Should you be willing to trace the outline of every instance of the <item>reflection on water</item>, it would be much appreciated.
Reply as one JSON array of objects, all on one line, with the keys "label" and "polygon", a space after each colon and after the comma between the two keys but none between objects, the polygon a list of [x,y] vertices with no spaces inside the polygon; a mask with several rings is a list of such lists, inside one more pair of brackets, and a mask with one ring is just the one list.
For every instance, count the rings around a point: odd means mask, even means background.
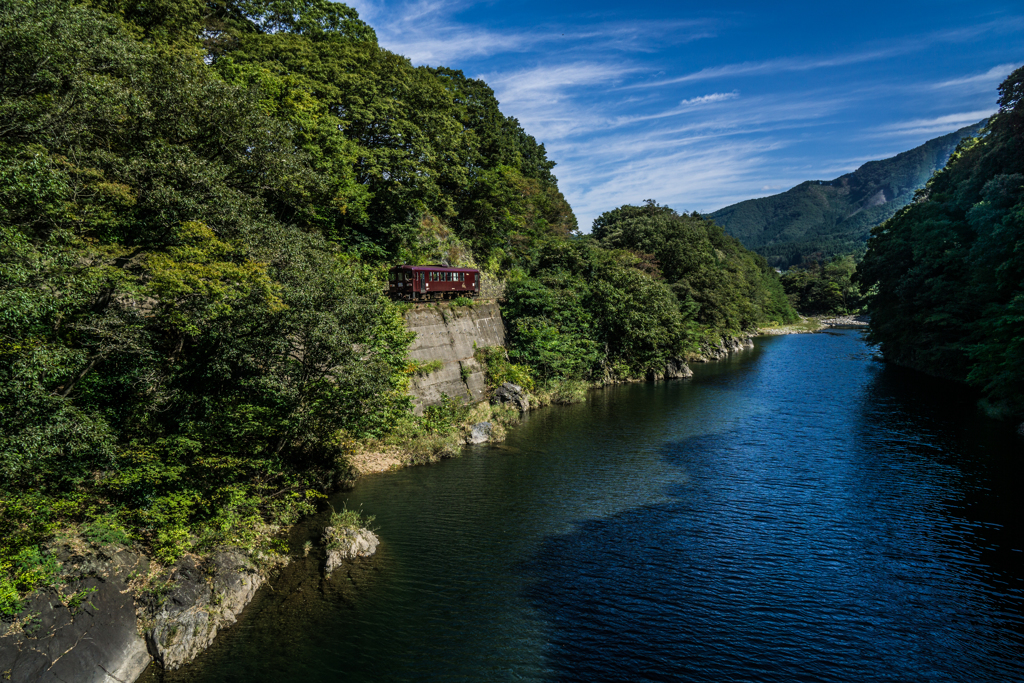
[{"label": "reflection on water", "polygon": [[[196,663],[174,674],[149,673],[149,681],[499,681],[503,680],[800,681],[1003,681],[1024,679],[1024,527],[1019,492],[1024,476],[1021,442],[998,424],[980,418],[957,388],[873,363],[857,332],[771,338],[725,362],[696,366],[693,381],[610,387],[587,404],[532,413],[501,447],[473,447],[461,459],[367,478],[332,502],[374,513],[383,543],[379,555],[323,581],[314,558],[299,558]],[[324,521],[318,518],[295,532],[296,547]]]}]

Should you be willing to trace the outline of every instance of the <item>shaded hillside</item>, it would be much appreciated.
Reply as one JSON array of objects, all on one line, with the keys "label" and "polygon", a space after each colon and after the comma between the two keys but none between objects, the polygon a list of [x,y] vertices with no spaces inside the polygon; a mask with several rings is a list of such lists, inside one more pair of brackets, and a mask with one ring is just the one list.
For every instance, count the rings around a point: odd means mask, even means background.
[{"label": "shaded hillside", "polygon": [[876,288],[869,302],[872,341],[879,343],[887,360],[935,375],[967,381],[983,391],[989,413],[1008,417],[1024,415],[1024,66],[1011,73],[1000,87],[999,110],[981,137],[961,145],[945,167],[932,178],[913,203],[875,229],[858,275],[863,289]]},{"label": "shaded hillside", "polygon": [[986,122],[982,121],[931,141],[888,159],[866,163],[853,172],[830,181],[807,181],[781,194],[745,201],[721,209],[709,215],[729,233],[738,238],[747,247],[765,256],[772,266],[784,268],[811,259],[827,258],[832,255],[863,250],[871,228],[886,220],[911,201],[915,191],[924,186],[934,172],[943,167],[961,139],[976,136]]}]

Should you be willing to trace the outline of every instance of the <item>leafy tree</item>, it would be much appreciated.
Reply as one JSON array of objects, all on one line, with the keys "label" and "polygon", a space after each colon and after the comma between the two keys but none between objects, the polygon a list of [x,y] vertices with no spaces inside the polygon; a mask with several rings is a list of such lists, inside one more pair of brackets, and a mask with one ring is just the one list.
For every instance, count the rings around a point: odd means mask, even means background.
[{"label": "leafy tree", "polygon": [[[45,498],[64,521],[115,520],[162,559],[214,542],[246,542],[264,522],[292,520],[342,473],[345,438],[382,435],[409,412],[404,358],[409,338],[397,309],[383,297],[379,271],[350,258],[323,237],[324,222],[337,212],[337,194],[354,185],[352,172],[317,173],[320,161],[308,152],[308,130],[328,115],[298,91],[227,83],[191,50],[169,50],[140,39],[124,21],[81,5],[32,2],[2,4],[0,47],[6,59],[0,89],[4,125],[0,153],[0,491],[5,512],[28,507],[26,491]],[[50,526],[36,528],[12,513],[2,557],[28,552]]]},{"label": "leafy tree", "polygon": [[1020,314],[1024,283],[1024,114],[1021,103],[1024,69],[1017,69],[1000,85],[1000,108],[979,137],[962,141],[944,169],[936,174],[912,204],[874,230],[859,276],[862,286],[878,290],[868,305],[872,318],[872,336],[890,360],[934,374],[970,381],[983,391],[997,413],[1024,412],[1024,369],[1019,352],[1024,334],[1024,321]]},{"label": "leafy tree", "polygon": [[848,314],[859,310],[863,304],[863,298],[857,285],[854,281],[857,266],[855,258],[851,255],[833,257],[830,261],[824,264],[813,262],[807,268],[793,267],[780,277],[782,284],[794,308],[807,315],[826,314]]},{"label": "leafy tree", "polygon": [[509,284],[504,312],[511,323],[511,360],[530,366],[541,380],[574,379],[602,382],[619,378],[642,377],[651,372],[663,372],[666,362],[684,352],[684,325],[677,301],[669,288],[636,268],[638,260],[628,252],[608,250],[587,239],[565,242],[551,242],[540,249],[532,268],[532,276],[514,280]]},{"label": "leafy tree", "polygon": [[642,258],[649,254],[666,282],[672,287],[686,316],[696,327],[717,334],[738,334],[767,322],[790,322],[797,318],[787,300],[777,277],[762,258],[748,251],[734,238],[727,235],[713,222],[696,215],[682,215],[649,199],[643,206],[624,206],[603,214],[595,220],[592,234],[606,246],[630,250]]}]

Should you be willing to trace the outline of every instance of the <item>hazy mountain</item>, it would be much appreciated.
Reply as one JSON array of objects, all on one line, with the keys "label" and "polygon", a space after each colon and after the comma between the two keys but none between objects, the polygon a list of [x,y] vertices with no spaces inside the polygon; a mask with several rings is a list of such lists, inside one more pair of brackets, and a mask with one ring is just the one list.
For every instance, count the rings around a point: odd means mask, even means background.
[{"label": "hazy mountain", "polygon": [[962,138],[976,136],[986,122],[982,121],[887,159],[869,162],[852,172],[830,181],[807,181],[781,194],[744,201],[721,209],[709,215],[729,233],[739,239],[746,247],[764,255],[774,267],[786,268],[808,259],[826,258],[834,254],[855,252],[863,250],[871,228],[887,219],[912,200],[914,192],[923,186],[935,171],[943,167]]}]

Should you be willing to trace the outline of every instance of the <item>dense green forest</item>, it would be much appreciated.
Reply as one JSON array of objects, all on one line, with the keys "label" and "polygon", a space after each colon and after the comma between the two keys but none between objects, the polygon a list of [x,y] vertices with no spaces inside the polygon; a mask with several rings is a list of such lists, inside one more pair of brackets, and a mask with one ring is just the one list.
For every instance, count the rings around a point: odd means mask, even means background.
[{"label": "dense green forest", "polygon": [[528,263],[528,274],[510,281],[504,310],[512,338],[511,359],[534,369],[539,380],[561,379],[603,382],[626,377],[643,377],[663,370],[668,359],[698,355],[702,344],[748,332],[765,323],[789,323],[797,319],[776,275],[763,258],[745,249],[713,222],[695,215],[682,215],[649,199],[643,206],[623,206],[597,217],[590,237],[545,244]]},{"label": "dense green forest", "polygon": [[663,370],[667,359],[696,353],[702,343],[794,317],[773,270],[710,222],[654,205],[620,208],[599,218],[593,237],[581,235],[542,146],[501,110],[490,87],[451,69],[418,67],[377,45],[374,31],[349,6],[324,0],[97,0],[85,1],[0,0],[0,608],[15,613],[24,594],[55,576],[45,540],[71,530],[95,541],[134,544],[162,562],[230,542],[266,554],[282,547],[276,530],[314,509],[322,497],[350,475],[347,460],[355,443],[421,441],[444,449],[464,413],[447,403],[417,418],[407,395],[409,338],[400,307],[383,296],[385,270],[396,262],[472,264],[507,283],[506,313],[512,340],[508,355],[488,350],[496,379],[503,373],[547,393],[577,399],[580,388]]},{"label": "dense green forest", "polygon": [[877,289],[869,304],[871,334],[889,360],[933,374],[968,381],[983,392],[988,410],[996,415],[1020,417],[1024,410],[1024,67],[1013,72],[1000,86],[999,111],[977,137],[963,140],[947,164],[916,196],[914,202],[874,230],[859,275],[864,286]]},{"label": "dense green forest", "polygon": [[893,215],[912,200],[915,191],[923,187],[934,172],[942,167],[961,139],[976,135],[986,122],[981,122],[929,141],[918,147],[885,160],[868,162],[852,172],[830,181],[807,181],[781,194],[741,202],[716,211],[709,215],[747,247],[763,255],[773,267],[783,269],[828,260],[835,255],[862,254],[871,229]]},{"label": "dense green forest", "polygon": [[844,315],[857,313],[864,307],[865,299],[856,280],[857,262],[853,255],[848,254],[843,256],[835,256],[825,263],[817,262],[808,263],[806,267],[792,266],[781,277],[781,283],[790,302],[797,311],[804,315]]}]

